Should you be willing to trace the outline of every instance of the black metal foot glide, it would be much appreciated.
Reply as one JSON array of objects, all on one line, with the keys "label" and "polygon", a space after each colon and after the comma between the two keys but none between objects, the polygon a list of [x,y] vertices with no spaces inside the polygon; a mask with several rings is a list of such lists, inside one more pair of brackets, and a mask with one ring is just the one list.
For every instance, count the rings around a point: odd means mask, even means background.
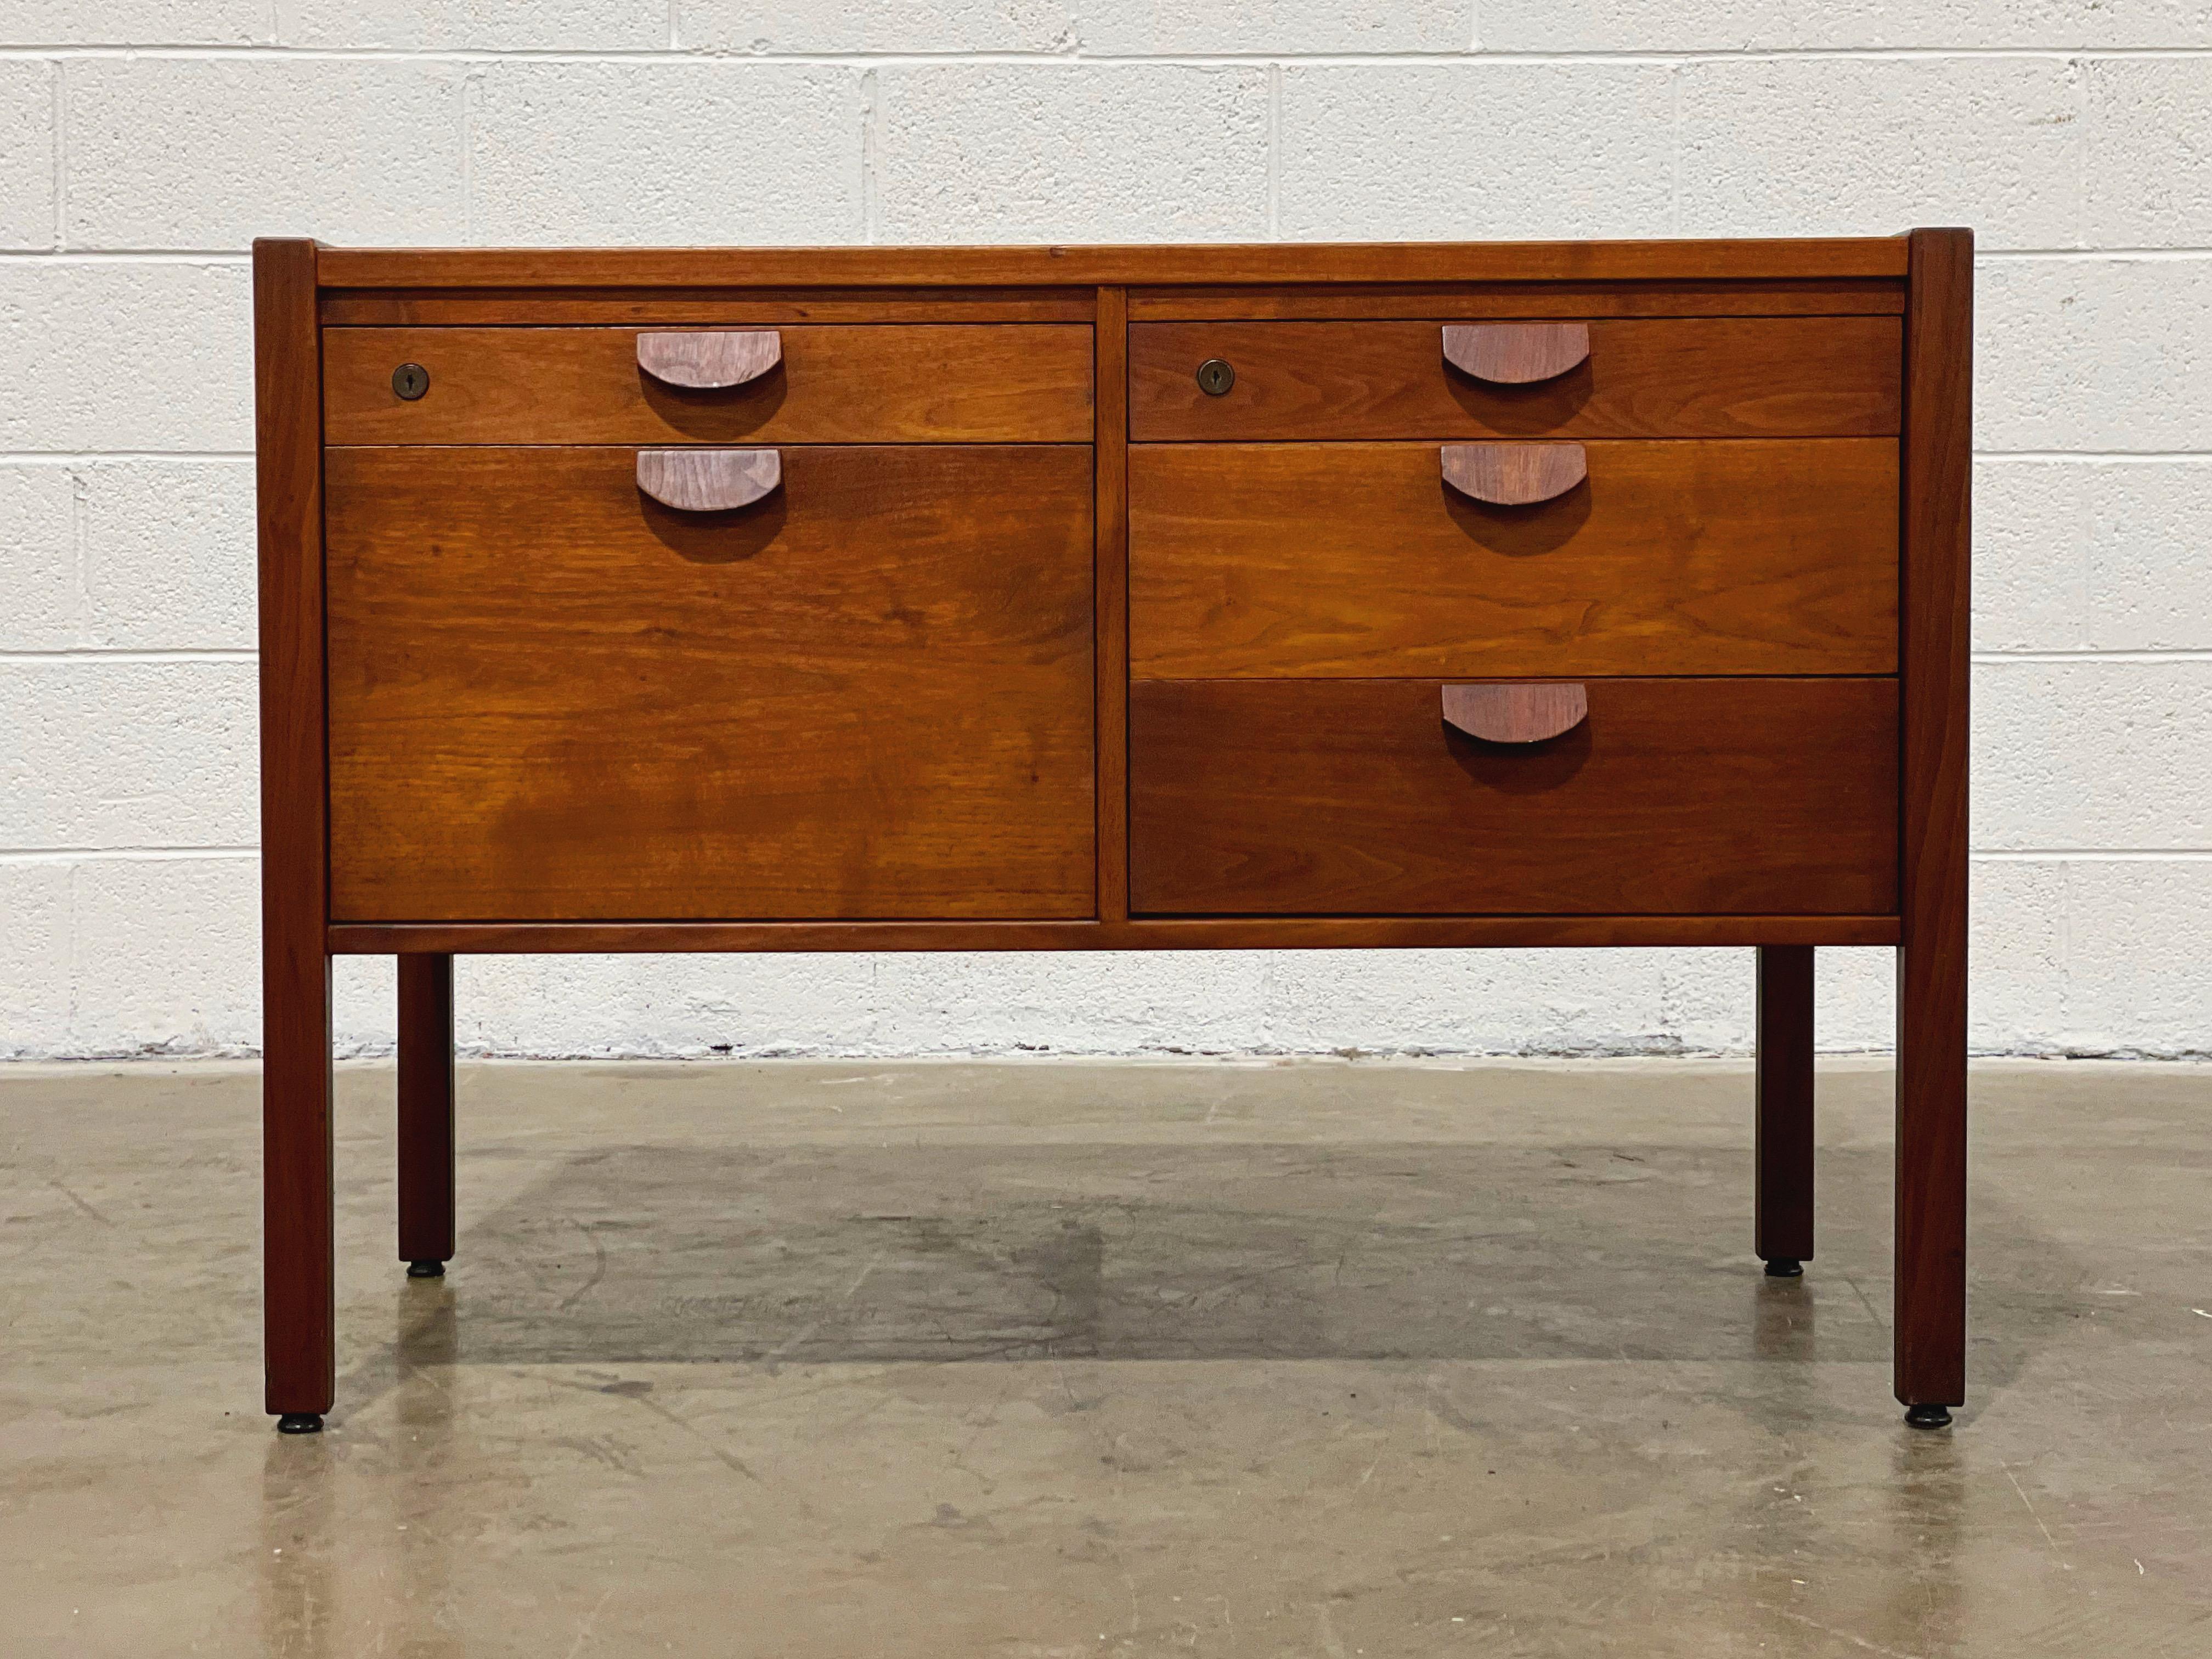
[{"label": "black metal foot glide", "polygon": [[286,1413],[279,1417],[277,1426],[279,1433],[289,1435],[319,1434],[324,1430],[324,1419],[319,1413]]},{"label": "black metal foot glide", "polygon": [[1795,1258],[1778,1257],[1767,1261],[1765,1265],[1765,1276],[1782,1279],[1802,1278],[1804,1270],[1802,1261]]},{"label": "black metal foot glide", "polygon": [[432,1279],[444,1277],[446,1270],[444,1262],[437,1260],[416,1260],[409,1262],[406,1271],[409,1279]]},{"label": "black metal foot glide", "polygon": [[1953,1420],[1949,1409],[1943,1405],[1923,1405],[1908,1406],[1905,1419],[1908,1425],[1917,1429],[1932,1430],[1951,1426]]}]

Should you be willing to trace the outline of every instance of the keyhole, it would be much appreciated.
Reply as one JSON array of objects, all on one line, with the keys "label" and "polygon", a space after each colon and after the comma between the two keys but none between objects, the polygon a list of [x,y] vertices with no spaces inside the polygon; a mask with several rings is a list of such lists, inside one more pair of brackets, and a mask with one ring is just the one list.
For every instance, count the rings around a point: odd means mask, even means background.
[{"label": "keyhole", "polygon": [[403,400],[414,401],[423,397],[428,387],[430,377],[427,369],[420,364],[409,362],[399,366],[392,372],[392,385],[395,394]]},{"label": "keyhole", "polygon": [[1197,383],[1206,394],[1218,397],[1224,394],[1233,386],[1236,377],[1234,368],[1224,359],[1213,358],[1203,362],[1196,372]]}]

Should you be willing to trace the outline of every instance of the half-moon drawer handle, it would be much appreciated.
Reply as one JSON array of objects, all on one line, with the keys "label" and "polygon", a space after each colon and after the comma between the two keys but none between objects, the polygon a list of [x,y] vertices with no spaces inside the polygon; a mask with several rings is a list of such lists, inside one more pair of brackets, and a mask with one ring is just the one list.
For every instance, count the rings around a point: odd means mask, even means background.
[{"label": "half-moon drawer handle", "polygon": [[1539,382],[1565,374],[1589,356],[1589,326],[1583,323],[1451,325],[1443,327],[1443,354],[1447,362],[1476,378],[1494,384],[1516,385]]},{"label": "half-moon drawer handle", "polygon": [[1444,723],[1473,738],[1499,744],[1531,744],[1558,737],[1573,729],[1587,718],[1586,690],[1581,683],[1493,683],[1443,686],[1442,711]]},{"label": "half-moon drawer handle", "polygon": [[743,385],[769,373],[781,359],[780,331],[708,331],[671,332],[641,332],[635,337],[638,367],[652,377],[672,386],[694,389],[720,389]]},{"label": "half-moon drawer handle", "polygon": [[1587,477],[1586,451],[1580,443],[1485,443],[1443,446],[1441,451],[1442,478],[1455,489],[1475,500],[1498,505],[1528,505],[1548,501],[1566,494]]},{"label": "half-moon drawer handle", "polygon": [[636,458],[636,484],[642,493],[674,509],[694,512],[726,511],[752,504],[777,489],[781,481],[780,451],[774,449],[718,449],[639,450]]}]

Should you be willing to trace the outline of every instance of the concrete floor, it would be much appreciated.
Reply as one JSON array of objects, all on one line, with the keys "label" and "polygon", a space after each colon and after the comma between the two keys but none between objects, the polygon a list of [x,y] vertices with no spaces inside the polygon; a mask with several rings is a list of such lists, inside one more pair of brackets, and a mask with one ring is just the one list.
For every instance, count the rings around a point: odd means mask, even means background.
[{"label": "concrete floor", "polygon": [[1948,1433],[1907,1431],[1887,1389],[1888,1075],[1870,1063],[1824,1069],[1821,1250],[1802,1282],[1765,1280],[1749,1253],[1748,1068],[1676,1061],[1484,1066],[1311,1061],[1261,1065],[502,1065],[464,1071],[461,1253],[446,1281],[407,1282],[392,1257],[389,1069],[341,1072],[340,1398],[320,1438],[280,1438],[258,1409],[255,1073],[237,1066],[15,1067],[1,1073],[0,1650],[12,1655],[581,1656],[1485,1655],[2170,1656],[2212,1654],[2212,1068],[2049,1063],[1977,1070],[1972,1402]]}]

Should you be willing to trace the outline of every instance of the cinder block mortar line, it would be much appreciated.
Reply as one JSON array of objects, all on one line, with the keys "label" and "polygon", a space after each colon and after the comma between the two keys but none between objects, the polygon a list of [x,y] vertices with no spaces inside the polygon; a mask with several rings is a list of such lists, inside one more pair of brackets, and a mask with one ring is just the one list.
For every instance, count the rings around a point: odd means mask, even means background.
[{"label": "cinder block mortar line", "polygon": [[[126,646],[57,646],[52,650],[0,650],[0,664],[40,664],[44,661],[111,661],[114,664],[137,664],[141,661],[258,661],[258,653],[248,648],[174,647],[162,650],[141,650]],[[1978,650],[1972,659],[1979,664],[2064,664],[2068,661],[2100,661],[2103,664],[2172,664],[2176,661],[2212,661],[2212,646],[2178,646],[2169,650]]]},{"label": "cinder block mortar line", "polygon": [[72,594],[80,619],[90,617],[94,609],[89,578],[89,490],[84,471],[72,468],[67,475],[70,484],[70,549]]},{"label": "cinder block mortar line", "polygon": [[[0,450],[0,466],[69,466],[82,464],[168,463],[243,464],[253,460],[252,450],[187,450],[135,449],[130,450]],[[2101,468],[2124,468],[2142,466],[2199,466],[2212,464],[2212,451],[1975,451],[1977,462],[2043,466],[2083,465]]]},{"label": "cinder block mortar line", "polygon": [[52,247],[57,250],[65,247],[67,223],[66,205],[67,169],[66,137],[68,130],[66,97],[67,77],[59,64],[53,64],[51,105],[52,125],[52,198],[53,217]]},{"label": "cinder block mortar line", "polygon": [[259,848],[253,845],[222,845],[216,846],[120,846],[117,847],[0,849],[0,864],[21,865],[115,861],[209,860],[228,859],[259,859]]},{"label": "cinder block mortar line", "polygon": [[[0,864],[23,865],[48,863],[259,858],[258,845],[166,846],[135,845],[0,848]],[[1971,852],[1972,861],[1985,863],[2212,863],[2212,848],[1978,848]]]},{"label": "cinder block mortar line", "polygon": [[1679,65],[1669,70],[1668,78],[1670,108],[1669,234],[1678,238],[1680,234],[1684,188],[1685,146],[1684,143],[1683,75]]},{"label": "cinder block mortar line", "polygon": [[860,101],[861,240],[869,245],[879,240],[882,222],[880,180],[878,72],[872,67],[861,76]]},{"label": "cinder block mortar line", "polygon": [[2086,234],[2092,198],[2090,187],[2092,109],[2088,87],[2089,76],[2086,63],[2079,58],[2069,63],[2067,72],[2074,97],[2075,109],[2073,140],[2076,161],[2077,176],[2073,210],[2076,222],[2075,244],[2087,246],[2089,240]]},{"label": "cinder block mortar line", "polygon": [[1280,60],[1303,67],[1458,66],[1478,64],[1649,65],[1814,60],[1892,62],[1964,59],[2067,61],[2212,57],[2212,45],[2129,47],[2083,46],[1766,48],[1558,52],[1429,51],[1297,53],[1277,51],[1091,54],[1074,49],[728,52],[702,49],[658,48],[297,47],[277,45],[175,45],[52,43],[0,46],[0,59],[248,59],[304,62],[325,61],[610,63],[842,65],[1048,64],[1112,66],[1251,66]]},{"label": "cinder block mortar line", "polygon": [[1978,651],[1972,653],[1973,661],[1984,663],[2050,663],[2097,660],[2129,664],[2141,664],[2212,660],[2212,647],[2179,647],[2152,650],[2100,650],[2093,648],[2049,650],[2033,649]]},{"label": "cinder block mortar line", "polygon": [[1976,848],[1970,854],[1972,861],[1985,863],[2049,862],[2055,863],[2192,863],[2212,862],[2212,848]]},{"label": "cinder block mortar line", "polygon": [[58,265],[126,263],[209,265],[242,265],[250,263],[250,250],[222,249],[200,250],[110,250],[59,248],[50,250],[21,249],[0,251],[0,264],[38,264]]},{"label": "cinder block mortar line", "polygon": [[[2086,464],[2116,467],[2161,465],[2199,465],[2212,463],[2212,451],[2142,450],[2138,452],[2086,450],[1974,451],[1976,461],[2034,465]],[[163,461],[243,462],[253,459],[252,450],[0,450],[0,465],[67,465],[88,462]]]},{"label": "cinder block mortar line", "polygon": [[[64,246],[56,248],[0,250],[0,264],[47,264],[139,263],[153,264],[241,264],[250,262],[250,251],[233,248],[92,248]],[[2060,249],[1981,249],[1978,253],[1978,264],[2045,262],[2050,263],[2181,262],[2212,260],[2212,246],[2177,245],[2166,246],[2089,246]],[[1416,242],[1450,240],[1447,236],[1404,239]],[[339,240],[337,246],[374,246],[382,244],[352,244]],[[1479,240],[1512,240],[1511,236]]]},{"label": "cinder block mortar line", "polygon": [[1270,62],[1267,70],[1266,234],[1270,241],[1280,240],[1280,208],[1282,164],[1282,64]]},{"label": "cinder block mortar line", "polygon": [[475,118],[483,85],[483,71],[478,69],[464,76],[459,101],[459,161],[464,236],[471,245],[477,241],[478,216],[474,174]]},{"label": "cinder block mortar line", "polygon": [[[2076,955],[2075,938],[2076,872],[2071,865],[2062,865],[2055,876],[2058,887],[2055,985],[2053,990],[2057,1030],[2072,1030]],[[2050,1022],[2045,1022],[2045,1030],[2051,1029]],[[2015,1030],[2015,1042],[2021,1034]]]},{"label": "cinder block mortar line", "polygon": [[252,663],[258,660],[258,652],[250,648],[174,648],[155,649],[111,648],[88,646],[25,651],[0,649],[0,665],[25,665],[48,663],[94,660],[119,664],[194,662],[234,662]]},{"label": "cinder block mortar line", "polygon": [[80,994],[83,981],[83,955],[87,931],[82,921],[84,901],[82,888],[84,873],[81,867],[73,865],[68,871],[66,885],[67,921],[64,952],[66,989],[64,1012],[64,1041],[74,1049],[82,1047],[80,1022]]},{"label": "cinder block mortar line", "polygon": [[2192,245],[2150,246],[2087,246],[2067,248],[1977,248],[1977,264],[2011,262],[2078,263],[2123,261],[2151,262],[2201,259],[2212,256],[2212,247]]}]

